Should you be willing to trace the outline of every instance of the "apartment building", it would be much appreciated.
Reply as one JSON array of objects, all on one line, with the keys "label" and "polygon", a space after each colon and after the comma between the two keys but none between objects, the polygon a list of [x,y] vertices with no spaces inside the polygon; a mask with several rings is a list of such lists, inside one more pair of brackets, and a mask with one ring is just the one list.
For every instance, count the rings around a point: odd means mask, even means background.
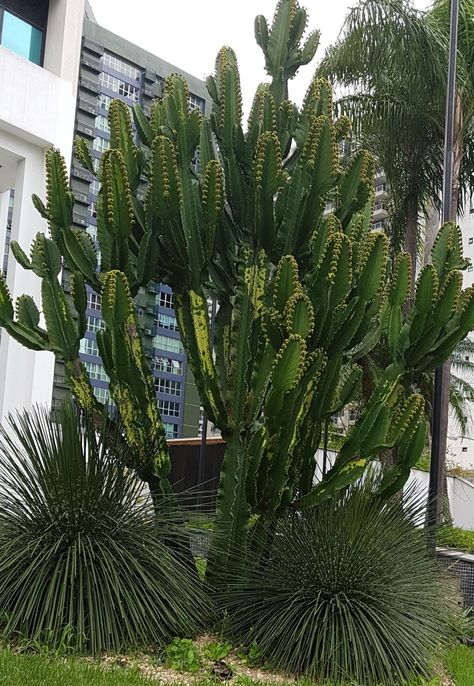
[{"label": "apartment building", "polygon": [[[107,114],[112,99],[120,99],[129,106],[139,102],[147,113],[153,100],[161,95],[163,82],[167,75],[179,69],[105,29],[96,23],[89,9],[84,20],[74,134],[85,138],[90,148],[94,163],[98,166],[101,155],[110,145]],[[145,351],[149,358],[155,382],[156,396],[168,438],[197,436],[200,412],[199,400],[179,335],[177,323],[173,308],[173,295],[169,286],[154,283],[140,291],[136,299],[136,308],[143,335]],[[89,373],[96,397],[103,402],[109,400],[108,379],[100,359],[96,342],[96,334],[102,325],[100,298],[88,288],[87,331],[80,348],[81,356]],[[71,170],[71,186],[76,199],[74,224],[87,232],[97,242],[96,205],[99,183],[73,159]],[[197,107],[205,114],[207,105],[205,84],[191,75],[181,72],[187,79],[190,89],[190,107]],[[68,392],[62,362],[55,365],[53,402],[60,402]],[[67,272],[63,280],[67,291],[69,285]]]}]

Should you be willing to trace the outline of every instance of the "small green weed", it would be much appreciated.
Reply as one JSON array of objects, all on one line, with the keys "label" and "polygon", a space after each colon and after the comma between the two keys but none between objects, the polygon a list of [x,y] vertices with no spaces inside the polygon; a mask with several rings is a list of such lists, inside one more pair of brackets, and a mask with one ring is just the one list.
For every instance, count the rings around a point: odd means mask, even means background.
[{"label": "small green weed", "polygon": [[202,665],[198,649],[190,639],[185,639],[175,638],[166,648],[166,664],[177,671],[190,672],[195,672],[199,670]]},{"label": "small green weed", "polygon": [[209,660],[213,662],[223,660],[228,656],[232,648],[231,644],[229,643],[212,642],[204,647],[203,653],[205,657]]},{"label": "small green weed", "polygon": [[249,666],[254,666],[258,665],[262,663],[262,652],[258,645],[254,639],[250,645],[248,649],[241,651],[238,655],[239,659],[243,662]]}]

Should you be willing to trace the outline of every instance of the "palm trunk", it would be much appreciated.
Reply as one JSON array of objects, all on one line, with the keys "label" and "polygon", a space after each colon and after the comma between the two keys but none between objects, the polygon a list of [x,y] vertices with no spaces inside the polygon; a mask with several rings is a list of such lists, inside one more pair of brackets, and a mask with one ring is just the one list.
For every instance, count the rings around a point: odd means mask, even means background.
[{"label": "palm trunk", "polygon": [[410,255],[411,261],[411,287],[413,293],[416,273],[418,246],[418,198],[411,198],[408,203],[406,218],[405,251]]}]

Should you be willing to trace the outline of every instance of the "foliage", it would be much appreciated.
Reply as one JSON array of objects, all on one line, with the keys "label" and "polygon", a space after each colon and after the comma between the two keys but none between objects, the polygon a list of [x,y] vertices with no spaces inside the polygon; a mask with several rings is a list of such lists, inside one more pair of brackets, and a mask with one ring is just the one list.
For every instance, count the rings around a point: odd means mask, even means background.
[{"label": "foliage", "polygon": [[199,670],[201,666],[201,661],[198,648],[194,644],[192,640],[179,638],[176,637],[166,648],[166,661],[167,665],[176,670],[186,672],[195,672]]},{"label": "foliage", "polygon": [[156,682],[141,675],[138,669],[117,667],[113,668],[106,668],[72,658],[57,660],[43,654],[35,655],[21,655],[5,650],[0,650],[0,672],[2,686],[36,686],[43,684],[51,686],[150,686]]},{"label": "foliage", "polygon": [[[349,10],[341,38],[329,48],[317,71],[337,84],[344,94],[337,104],[338,109],[352,119],[357,140],[373,151],[385,173],[390,186],[390,228],[395,249],[404,244],[407,230],[416,230],[418,216],[441,196],[446,80],[448,61],[449,25],[449,1],[436,0],[428,11],[417,10],[412,3],[395,0],[362,0]],[[473,140],[472,119],[474,112],[474,81],[472,77],[472,44],[471,21],[474,6],[471,0],[460,0],[459,39],[457,58],[457,104],[455,118],[455,140],[453,194],[455,208],[460,183],[459,201],[462,206],[464,194],[472,185]],[[417,236],[408,236],[412,259],[416,256]]]},{"label": "foliage", "polygon": [[205,613],[202,589],[196,573],[186,557],[185,542],[174,536],[173,550],[166,543],[175,527],[174,515],[155,522],[138,483],[119,461],[123,451],[117,432],[106,418],[101,425],[88,417],[82,417],[68,405],[50,416],[46,410],[39,410],[10,420],[11,427],[2,429],[0,440],[0,606],[4,613],[1,631],[4,636],[59,650],[67,637],[67,644],[76,651],[99,652],[166,642],[179,631],[183,635],[193,632]]},{"label": "foliage", "polygon": [[275,522],[274,534],[267,558],[235,576],[228,590],[219,596],[219,600],[229,611],[231,634],[238,640],[256,640],[262,655],[273,667],[323,680],[351,680],[363,684],[397,684],[418,675],[429,677],[434,658],[450,638],[447,620],[457,612],[457,598],[427,550],[424,530],[419,526],[424,504],[412,495],[384,502],[371,496],[371,483],[355,486],[327,501],[310,513],[288,515]]},{"label": "foliage", "polygon": [[474,681],[474,649],[466,646],[458,646],[447,654],[445,662],[447,670],[452,677],[456,686],[470,686]]},{"label": "foliage", "polygon": [[[57,150],[47,152],[47,201],[33,200],[49,224],[51,239],[38,233],[29,258],[14,242],[11,249],[21,265],[41,277],[45,330],[39,325],[39,311],[29,296],[21,296],[15,310],[5,284],[0,282],[0,322],[10,334],[30,348],[51,350],[65,362],[70,387],[82,407],[98,408],[78,350],[85,328],[85,284],[101,295],[105,329],[98,333],[97,342],[129,450],[128,465],[150,485],[158,514],[161,498],[169,493],[169,455],[155,397],[153,379],[143,351],[132,299],[140,287],[155,279],[173,287],[180,333],[206,414],[227,441],[206,577],[217,585],[224,583],[227,571],[241,564],[251,517],[259,514],[261,523],[290,508],[309,510],[359,477],[381,449],[397,447],[398,462],[379,486],[385,498],[400,488],[424,446],[426,431],[422,398],[410,389],[412,374],[436,368],[474,325],[474,288],[461,292],[461,271],[465,266],[459,229],[450,223],[443,227],[433,249],[433,265],[421,271],[411,314],[404,304],[410,291],[410,259],[403,252],[390,262],[386,235],[372,231],[374,159],[364,150],[341,161],[338,147],[349,135],[350,123],[346,117],[334,119],[330,84],[315,77],[300,109],[288,100],[288,80],[316,54],[317,32],[303,40],[308,15],[296,0],[279,0],[271,26],[259,15],[254,26],[271,81],[258,87],[246,132],[243,127],[239,75],[235,53],[225,46],[217,56],[214,74],[206,80],[213,107],[209,119],[188,106],[188,88],[183,78],[173,73],[166,79],[163,98],[154,104],[148,118],[138,105],[133,113],[142,148],[135,144],[128,108],[117,100],[109,108],[111,148],[104,153],[97,176],[101,184],[97,207],[99,253],[84,232],[71,228],[73,201],[63,160]],[[360,360],[384,337],[391,356],[361,414],[342,443],[333,467],[319,484],[315,484],[315,456],[325,421],[359,397],[362,373]],[[61,259],[72,273],[72,304],[66,299],[58,281]],[[85,140],[77,142],[76,152],[85,168],[95,174]],[[208,298],[216,298],[219,310],[211,327]]]},{"label": "foliage", "polygon": [[437,542],[440,546],[462,550],[470,553],[474,553],[474,531],[467,530],[455,527],[442,527],[437,534]]},{"label": "foliage", "polygon": [[205,657],[213,662],[223,660],[227,657],[232,649],[232,645],[229,643],[215,642],[211,642],[204,647],[203,652]]}]

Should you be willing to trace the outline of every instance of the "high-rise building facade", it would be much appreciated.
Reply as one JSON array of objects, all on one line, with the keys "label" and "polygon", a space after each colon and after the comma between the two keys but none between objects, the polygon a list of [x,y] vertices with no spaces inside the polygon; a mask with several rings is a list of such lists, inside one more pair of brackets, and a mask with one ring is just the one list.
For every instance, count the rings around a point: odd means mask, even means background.
[{"label": "high-rise building facade", "polygon": [[[71,155],[84,5],[83,0],[0,0],[0,81],[3,87],[0,102],[0,244],[2,248],[2,267],[6,273],[7,283],[14,299],[24,292],[29,293],[40,305],[40,280],[31,272],[26,272],[7,255],[10,238],[28,249],[36,233],[47,228],[30,201],[32,193],[43,196],[45,185],[44,161],[46,149],[52,145],[60,148],[68,160]],[[36,403],[50,403],[52,394],[54,358],[51,353],[29,351],[2,331],[0,346],[0,422],[12,411],[31,407]]]},{"label": "high-rise building facade", "polygon": [[[112,99],[120,99],[129,106],[139,103],[147,113],[153,100],[161,95],[164,77],[173,72],[179,72],[177,68],[101,27],[93,21],[84,19],[75,126],[75,133],[88,141],[95,167],[99,165],[100,156],[110,145],[107,114]],[[157,400],[168,438],[197,436],[200,409],[198,396],[184,353],[173,308],[173,295],[170,288],[163,284],[150,284],[147,289],[141,289],[136,299],[136,308],[143,334],[144,345],[154,376]],[[80,348],[81,356],[89,373],[96,397],[103,402],[109,399],[108,379],[99,357],[95,335],[102,325],[100,298],[88,288],[87,331]],[[74,224],[87,232],[97,242],[96,205],[99,183],[73,159],[71,170],[71,186],[76,199]],[[190,107],[196,107],[206,114],[207,97],[204,82],[184,73],[190,88]],[[62,363],[56,363],[54,380],[53,401],[58,402],[68,393]],[[68,290],[68,273],[64,274],[64,284]]]}]

